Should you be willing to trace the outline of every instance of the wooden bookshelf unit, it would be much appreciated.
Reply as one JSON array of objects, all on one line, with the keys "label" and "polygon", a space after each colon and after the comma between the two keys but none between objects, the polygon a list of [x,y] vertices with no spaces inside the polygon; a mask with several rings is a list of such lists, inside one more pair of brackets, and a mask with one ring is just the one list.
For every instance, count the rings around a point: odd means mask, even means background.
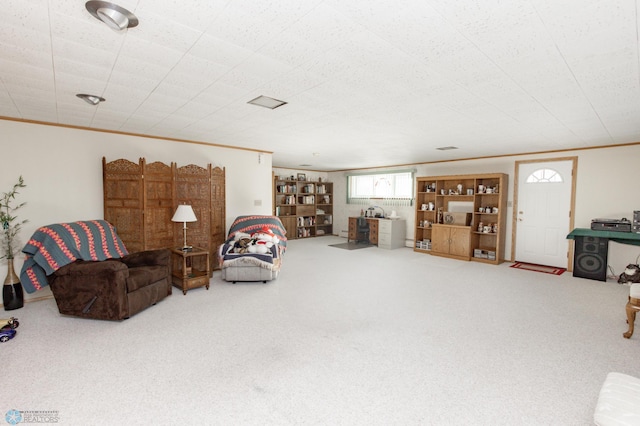
[{"label": "wooden bookshelf unit", "polygon": [[333,183],[320,181],[307,181],[286,179],[274,177],[274,215],[279,217],[287,232],[287,239],[305,238],[328,235],[333,235]]},{"label": "wooden bookshelf unit", "polygon": [[[415,239],[414,251],[464,260],[469,260],[495,264],[503,263],[504,259],[508,175],[500,173],[486,174],[416,177],[416,196]],[[471,218],[468,224],[466,218]]]}]

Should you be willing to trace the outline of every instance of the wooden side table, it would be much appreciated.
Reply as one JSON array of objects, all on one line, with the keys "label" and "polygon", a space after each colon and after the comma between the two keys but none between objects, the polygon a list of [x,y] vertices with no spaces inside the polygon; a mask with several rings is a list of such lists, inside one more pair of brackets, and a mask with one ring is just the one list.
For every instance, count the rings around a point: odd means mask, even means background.
[{"label": "wooden side table", "polygon": [[195,247],[190,251],[184,251],[181,249],[171,249],[173,262],[172,275],[172,284],[182,290],[184,295],[191,289],[206,286],[207,291],[209,289],[210,265],[208,251],[200,248]]}]

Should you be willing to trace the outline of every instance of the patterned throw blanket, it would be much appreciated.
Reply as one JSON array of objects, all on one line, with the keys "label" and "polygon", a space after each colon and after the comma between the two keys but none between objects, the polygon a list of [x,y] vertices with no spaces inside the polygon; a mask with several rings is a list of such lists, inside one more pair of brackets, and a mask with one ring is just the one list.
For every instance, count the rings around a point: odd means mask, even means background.
[{"label": "patterned throw blanket", "polygon": [[280,240],[279,245],[281,248],[281,252],[285,252],[287,244],[286,231],[282,223],[278,217],[274,216],[264,216],[254,215],[250,216],[239,216],[235,219],[230,228],[226,243],[233,241],[236,233],[240,232],[248,234],[252,234],[259,231],[265,227],[269,228],[278,238]]},{"label": "patterned throw blanket", "polygon": [[48,225],[40,228],[35,232],[25,246],[22,251],[26,256],[20,275],[20,281],[29,294],[41,289],[48,284],[47,277],[60,268],[77,260],[101,261],[112,258],[121,258],[129,253],[116,233],[115,229],[109,222],[102,220],[92,220]]}]

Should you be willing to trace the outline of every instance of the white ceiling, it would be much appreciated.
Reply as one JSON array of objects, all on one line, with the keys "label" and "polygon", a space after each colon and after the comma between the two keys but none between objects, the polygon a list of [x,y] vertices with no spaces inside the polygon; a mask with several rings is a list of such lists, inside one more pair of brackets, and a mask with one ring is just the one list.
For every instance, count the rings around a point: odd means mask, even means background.
[{"label": "white ceiling", "polygon": [[[273,166],[320,170],[334,170],[640,142],[640,87],[637,1],[627,0],[273,0],[117,0],[117,4],[133,12],[141,23],[119,34],[88,14],[84,0],[4,0],[0,37],[0,116],[220,144],[273,152]],[[261,94],[289,102],[273,111],[246,103]],[[92,107],[75,96],[82,92],[104,97],[107,101]],[[458,150],[438,151],[436,147],[457,146]]]}]

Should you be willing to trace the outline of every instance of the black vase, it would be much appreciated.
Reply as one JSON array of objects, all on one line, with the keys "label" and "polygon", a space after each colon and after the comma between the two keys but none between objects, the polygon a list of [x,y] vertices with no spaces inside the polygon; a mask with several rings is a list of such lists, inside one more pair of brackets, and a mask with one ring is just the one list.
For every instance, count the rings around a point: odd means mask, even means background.
[{"label": "black vase", "polygon": [[14,271],[13,264],[13,259],[8,259],[8,271],[3,288],[3,306],[6,311],[22,308],[24,304],[24,300],[23,289],[19,280]]},{"label": "black vase", "polygon": [[15,284],[4,284],[3,289],[3,304],[6,311],[22,308],[24,304],[23,289],[20,283]]}]

